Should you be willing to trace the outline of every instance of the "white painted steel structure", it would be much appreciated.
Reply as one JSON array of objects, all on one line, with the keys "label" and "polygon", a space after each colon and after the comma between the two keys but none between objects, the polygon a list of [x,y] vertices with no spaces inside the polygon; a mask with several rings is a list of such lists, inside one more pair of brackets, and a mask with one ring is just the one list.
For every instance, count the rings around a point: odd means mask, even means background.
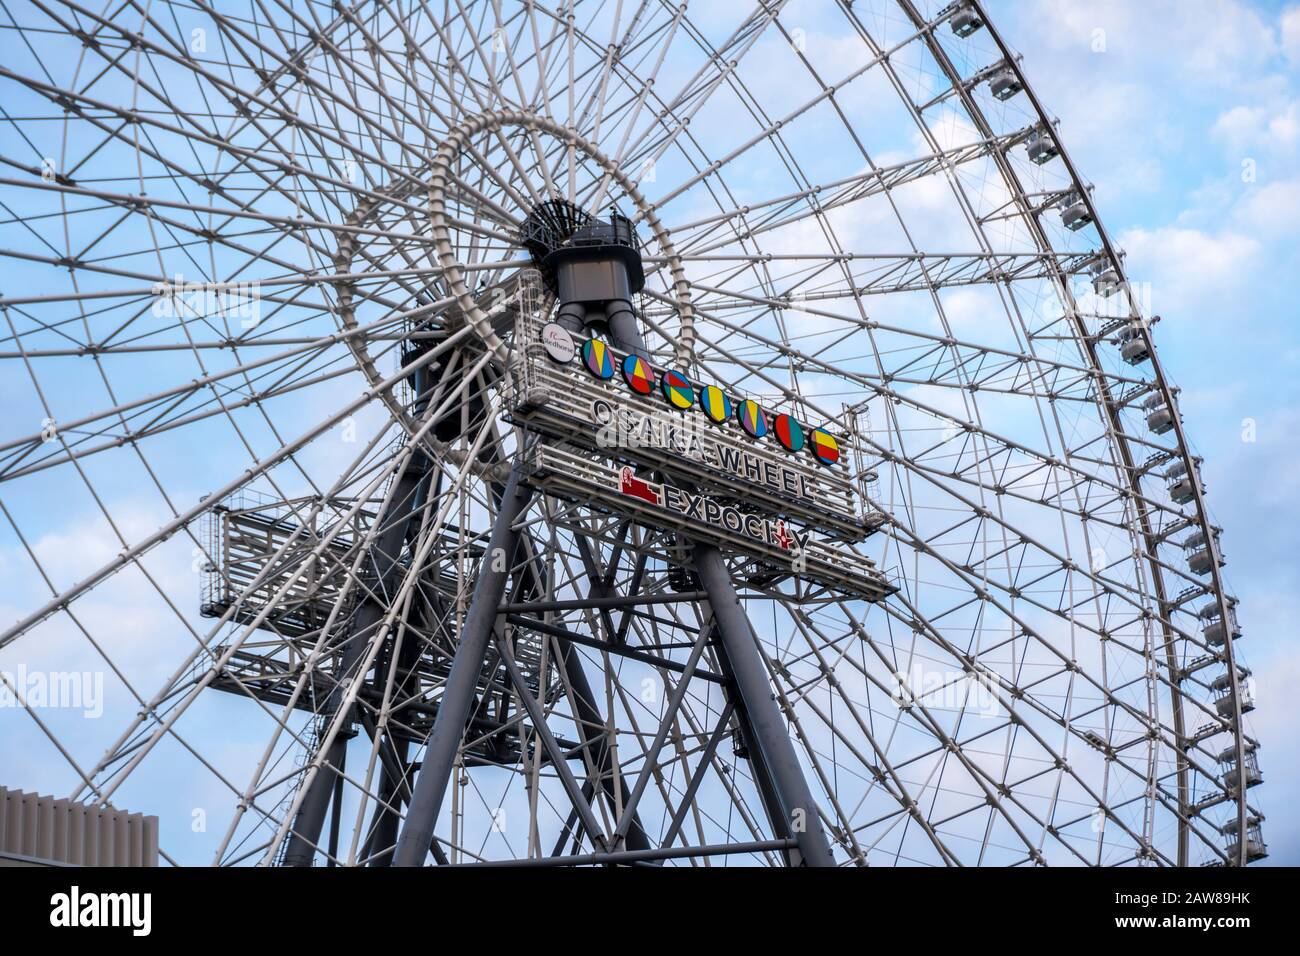
[{"label": "white painted steel structure", "polygon": [[[79,0],[35,0],[5,7],[0,359],[9,411],[0,440],[0,542],[19,605],[0,637],[1,688],[21,705],[0,715],[28,790],[55,779],[72,800],[159,814],[163,857],[174,862],[337,864],[437,863],[1242,864],[1263,855],[1257,744],[1242,716],[1253,700],[1218,532],[1148,315],[1057,128],[981,3],[868,0],[808,10],[781,0],[753,4],[483,0],[89,6]],[[523,490],[513,469],[542,455],[561,482],[563,459],[511,416],[525,216],[553,199],[602,215],[612,206],[638,224],[647,278],[637,323],[653,361],[838,431],[862,458],[847,479],[882,525],[852,546],[898,590],[875,602],[790,574],[755,574],[753,557],[632,520],[635,513]],[[106,674],[105,716],[95,722],[30,703],[10,675],[16,663],[44,673],[74,667]],[[453,686],[470,719],[435,729]],[[422,785],[435,748],[453,762],[447,779]]]}]

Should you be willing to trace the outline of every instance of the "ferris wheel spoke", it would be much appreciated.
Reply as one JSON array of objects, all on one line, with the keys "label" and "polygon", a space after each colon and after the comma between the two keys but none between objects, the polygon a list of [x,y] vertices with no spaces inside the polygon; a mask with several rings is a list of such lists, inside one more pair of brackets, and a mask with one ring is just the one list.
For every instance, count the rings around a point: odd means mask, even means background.
[{"label": "ferris wheel spoke", "polygon": [[[973,435],[985,442],[995,444],[998,450],[977,456],[960,455],[971,460],[956,468],[943,456],[936,456],[939,466],[928,466],[932,478],[949,477],[1038,504],[1052,505],[1082,516],[1097,517],[1098,506],[1081,502],[1072,510],[1062,499],[1079,487],[1098,487],[1111,494],[1110,503],[1126,506],[1133,494],[1100,471],[1083,471],[1080,466],[1087,461],[1069,454],[1063,460],[1050,452],[1041,452],[992,432],[973,422],[956,422],[946,414],[910,395],[882,385],[871,376],[853,376],[864,386],[897,403],[909,405],[963,436]],[[792,350],[754,332],[750,329],[727,321],[716,315],[700,310],[705,318],[738,334],[761,341],[763,345],[786,354],[801,367],[817,366],[841,376],[853,375],[845,369]],[[1004,463],[999,469],[1003,476],[994,480],[981,476],[995,456],[1008,461],[1014,456],[1022,456],[1026,462],[1025,475],[1006,477],[1009,467]],[[913,451],[903,458],[890,448],[879,446],[879,453],[908,467],[925,467],[926,454]],[[777,388],[786,388],[761,372],[756,365],[727,350],[725,355],[738,366]],[[1166,506],[1158,501],[1143,501],[1149,507],[1163,510]],[[952,441],[948,439],[937,443],[932,450],[938,450]],[[1023,482],[1032,482],[1024,492],[1016,486]],[[713,347],[722,350],[721,340],[712,340]],[[1102,466],[1109,466],[1110,462],[1096,462]],[[944,347],[953,348],[949,341]]]},{"label": "ferris wheel spoke", "polygon": [[[855,267],[852,281],[838,287],[800,295],[794,299],[801,307],[814,312],[816,302],[913,292],[931,292],[939,288],[1004,284],[1010,282],[1053,278],[1061,274],[1078,274],[1088,262],[1095,261],[1095,253],[1024,252],[1008,253],[913,253],[896,255],[832,252],[818,256],[805,254],[769,255],[760,253],[728,255],[699,251],[683,256],[683,261],[690,262],[831,260],[852,263]],[[787,309],[791,303],[781,302]]]},{"label": "ferris wheel spoke", "polygon": [[[232,864],[673,864],[981,865],[1245,863],[1261,854],[1247,676],[1203,487],[1151,330],[1096,208],[1014,55],[976,1],[983,34],[964,36],[963,8],[887,0],[837,9],[836,56],[813,57],[781,1],[702,19],[686,5],[383,0],[324,11],[298,1],[91,11],[82,0],[41,0],[7,19],[14,52],[0,70],[11,99],[0,253],[20,276],[0,299],[0,359],[16,373],[32,423],[0,437],[5,524],[19,568],[42,592],[0,638],[0,652],[37,663],[67,636],[113,681],[111,736],[75,733],[27,703],[18,736],[38,742],[79,802],[118,801],[164,815],[202,786],[226,816],[211,838],[181,835],[164,859]],[[546,204],[574,223],[632,221],[646,284],[628,297],[655,378],[670,370],[763,408],[850,438],[843,470],[862,508],[887,517],[876,533],[818,542],[879,569],[890,593],[866,603],[790,569],[693,543],[692,523],[667,531],[616,496],[569,494],[524,467],[556,442],[519,409],[533,329],[556,318],[561,282],[524,237]],[[113,556],[63,563],[48,548],[84,512]],[[576,469],[628,465],[643,482],[669,482],[634,451],[579,445]],[[490,551],[512,473],[535,490],[510,521],[510,560],[496,568]],[[181,505],[209,455],[238,470],[195,507]],[[567,330],[635,353],[640,334],[609,332],[588,308]],[[198,613],[166,565],[192,545],[202,593]],[[151,614],[130,648],[100,606]],[[220,754],[209,724],[219,696],[231,744]],[[137,659],[145,648],[176,667],[160,681]],[[174,795],[154,785],[177,764],[193,771]],[[249,293],[256,317],[207,306]],[[796,806],[821,838],[792,830]],[[1022,97],[998,104],[1004,72]],[[719,503],[748,500],[741,481]]]},{"label": "ferris wheel spoke", "polygon": [[[631,53],[637,52],[640,42],[633,44],[633,32],[641,22],[641,14],[645,13],[646,8],[643,4],[633,16],[620,40],[619,35],[623,10],[619,9],[610,26],[610,36],[603,59],[599,63],[597,76],[591,86],[588,98],[576,125],[593,143],[602,142],[602,129],[611,90],[610,80],[615,74],[614,70],[615,62],[621,62]],[[599,201],[590,204],[599,209]],[[629,68],[629,73],[634,73],[634,68]]]},{"label": "ferris wheel spoke", "polygon": [[[995,671],[985,670],[981,657],[995,651],[996,647],[976,655],[963,653],[944,637],[941,630],[915,614],[915,609],[909,605],[904,613],[890,608],[890,613],[911,626],[922,625],[923,630],[947,652],[964,665],[980,668],[990,687],[997,689],[1009,684],[1011,690],[1018,689],[1018,683],[1003,677]],[[1109,699],[1119,712],[1138,723],[1137,733],[1142,737],[1153,731],[1159,733],[1171,742],[1177,738],[1171,728],[1155,722],[1141,713],[1131,704],[1125,704],[1091,678],[1083,678],[1094,684],[1101,700]],[[1069,735],[1084,737],[1083,732],[1069,714],[1057,714],[1035,702],[1032,697],[1022,697],[1025,706],[1040,717],[1058,725]],[[1014,614],[1007,608],[999,606],[994,599],[993,606],[1021,629],[1025,637],[1035,640],[1050,654],[1059,657],[1059,653],[1032,631]],[[1038,734],[1033,733],[1039,744],[1048,750],[1053,760],[1060,761],[1063,756],[1051,750]],[[998,700],[1013,718],[1017,712],[1015,705],[1009,700]],[[1075,673],[1069,662],[1062,661],[1065,669]],[[1030,726],[1022,720],[1016,726]],[[1103,800],[1097,805],[1106,805]],[[1081,779],[1080,786],[1085,786]]]},{"label": "ferris wheel spoke", "polygon": [[[780,142],[781,131],[797,121],[822,103],[833,100],[835,94],[872,70],[888,63],[889,57],[900,51],[924,35],[923,30],[898,42],[888,50],[879,53],[834,84],[827,84],[818,80],[820,92],[777,119],[762,118],[769,121],[754,136],[691,177],[678,184],[675,188],[656,198],[651,208],[658,213],[674,199],[723,170],[741,156],[765,141]],[[694,98],[698,99],[682,122],[680,120],[670,137],[661,145],[657,145],[652,155],[655,161],[662,156],[685,127],[689,120],[706,102],[709,94],[731,75],[734,69],[729,62],[727,70],[720,74],[700,97],[684,93],[669,101],[671,109]],[[771,20],[776,23],[782,5],[770,9]],[[747,41],[746,49],[753,45],[754,37]]]},{"label": "ferris wheel spoke", "polygon": [[[505,42],[506,26],[501,17],[501,5],[499,0],[493,0],[492,11],[495,27],[492,35],[494,56],[498,44],[504,57],[508,74],[513,81],[515,96],[514,105],[522,107],[532,102],[533,98],[525,91],[521,71],[521,64],[516,62],[514,49],[519,38],[523,37],[526,27],[520,14],[515,41]],[[537,163],[547,196],[553,201],[560,198],[553,171],[547,157],[546,151],[536,130],[530,129],[526,131],[533,156]],[[512,102],[498,89],[498,100],[504,108]],[[529,59],[540,56],[540,50],[534,50]],[[494,65],[488,64],[488,70],[492,69]]]},{"label": "ferris wheel spoke", "polygon": [[[904,365],[891,365],[885,373],[892,379],[930,355],[951,356],[949,367],[956,369],[973,362],[985,364],[996,358],[995,370],[1001,372],[1021,366],[1036,365],[1035,372],[1024,371],[1023,377],[1031,382],[1040,381],[1049,371],[1071,383],[1097,378],[1097,371],[1057,359],[987,346],[917,328],[899,326],[828,310],[809,307],[804,295],[775,296],[758,294],[752,290],[727,289],[697,280],[690,285],[703,293],[699,307],[708,311],[719,324],[740,335],[755,337],[756,344],[784,352],[791,361],[812,361],[787,343],[756,337],[750,326],[775,310],[785,309],[842,322],[846,330],[865,328],[877,334],[889,334],[917,344],[909,347],[911,351],[926,350],[918,356],[903,354],[910,361]],[[950,374],[920,380],[920,384],[968,386],[972,383],[982,387],[981,379]],[[740,310],[756,311],[754,315],[732,323],[720,317],[722,313]],[[1146,384],[1142,380],[1113,376],[1115,384],[1133,387]],[[871,354],[884,356],[891,351],[887,348],[878,348]],[[1061,389],[1068,399],[1068,389]]]},{"label": "ferris wheel spoke", "polygon": [[[767,199],[750,201],[737,208],[670,228],[675,235],[685,235],[690,238],[679,241],[679,250],[686,256],[706,256],[737,241],[747,241],[769,232],[788,228],[842,207],[848,207],[942,172],[948,172],[1007,148],[1024,137],[1016,132],[992,139],[960,146],[886,166],[873,166],[869,171]],[[728,229],[736,234],[721,239],[714,238],[714,234]],[[750,218],[758,211],[766,211],[761,218]]]},{"label": "ferris wheel spoke", "polygon": [[[204,9],[221,28],[232,48],[242,57],[245,69],[262,70],[255,58],[276,63],[278,68],[294,77],[281,91],[274,86],[279,77],[273,76],[261,82],[255,91],[257,104],[269,107],[268,114],[281,121],[290,120],[291,114],[283,107],[277,107],[264,99],[269,94],[281,99],[296,85],[302,85],[314,94],[311,103],[326,109],[337,108],[364,124],[372,138],[392,142],[373,114],[361,106],[353,82],[361,83],[391,109],[394,119],[398,115],[419,128],[419,119],[389,97],[382,85],[382,73],[377,67],[372,71],[355,70],[355,65],[331,39],[329,30],[318,32],[315,25],[296,17],[304,35],[318,48],[316,53],[332,57],[341,69],[332,77],[343,89],[317,81],[303,65],[310,62],[306,47],[295,53],[297,36],[283,36],[277,27],[274,31],[290,54],[285,56],[230,17],[224,16],[209,4]],[[350,12],[343,12],[336,24],[345,22],[364,38],[370,51],[392,69],[394,75],[400,76],[402,69],[382,43]],[[304,136],[328,137],[335,145],[349,146],[340,134],[330,135],[321,124],[300,124]],[[389,175],[400,175],[400,168],[389,166],[380,155],[362,153],[368,164],[380,165]],[[339,116],[328,116],[332,127],[344,129]],[[429,105],[418,86],[407,90]],[[396,141],[403,151],[413,149],[399,136]],[[234,100],[235,112],[244,113],[242,101]],[[252,126],[258,118],[249,116],[246,121]],[[395,21],[391,29],[400,29],[400,23]],[[213,82],[218,89],[227,88]]]},{"label": "ferris wheel spoke", "polygon": [[[490,133],[495,144],[504,154],[515,178],[507,182],[493,174],[503,189],[520,208],[530,208],[533,204],[541,202],[542,198],[533,185],[533,179],[525,169],[518,155],[501,129],[495,126]],[[436,19],[431,19],[430,24],[442,40],[457,74],[463,75],[468,79],[470,72],[452,50],[447,40],[444,28]],[[487,112],[490,108],[489,102],[485,100],[475,85],[467,82],[467,89],[472,92],[479,112]],[[488,81],[492,94],[503,104],[506,100],[494,78],[489,73]],[[476,53],[482,58],[482,49],[472,31],[465,31],[473,43]],[[514,182],[522,183],[528,195],[528,199],[514,189]],[[479,162],[480,168],[489,172],[495,169],[495,164]],[[475,150],[467,143],[464,148],[472,154]],[[475,155],[476,161],[483,158]]]},{"label": "ferris wheel spoke", "polygon": [[[304,368],[303,362],[327,354],[330,348],[349,338],[359,337],[395,324],[396,319],[391,318],[297,345],[275,354],[229,367],[145,398],[135,399],[72,421],[58,423],[58,434],[64,436],[58,447],[39,457],[33,457],[50,442],[45,432],[0,445],[0,453],[9,452],[1,458],[0,480],[7,480],[115,448],[161,432],[222,413],[226,410],[217,397],[199,405],[190,400],[218,386],[225,387],[228,379],[256,372],[259,379],[276,375],[277,382],[260,391],[243,393],[240,402],[251,405],[352,372],[352,368],[319,371],[314,379],[284,381],[285,371]],[[434,358],[468,333],[461,331],[435,351]],[[237,386],[230,393],[240,394]],[[76,436],[70,443],[66,436]]]},{"label": "ferris wheel spoke", "polygon": [[[191,523],[210,508],[203,501],[164,524],[155,532],[124,548],[122,556],[102,566],[0,634],[0,647],[4,647],[36,625],[112,576],[120,569]],[[367,391],[293,440],[284,444],[254,466],[219,488],[212,496],[219,500],[264,474],[283,461],[290,459],[297,451],[353,413],[373,401],[380,392],[392,387],[409,373],[409,369],[404,368],[374,388]],[[414,363],[421,366],[429,363],[437,355],[428,353]]]},{"label": "ferris wheel spoke", "polygon": [[[693,117],[708,103],[714,92],[734,77],[736,70],[786,4],[782,1],[771,4],[758,4],[722,44],[714,50],[697,34],[692,37],[704,49],[706,60],[676,94],[667,97],[662,108],[639,136],[620,151],[620,160],[634,164],[657,163],[684,133]],[[683,184],[650,207],[655,210],[688,187],[688,182]],[[651,137],[651,133],[667,125],[662,134]],[[687,23],[685,31],[689,35],[695,33]]]},{"label": "ferris wheel spoke", "polygon": [[[103,199],[113,206],[128,211],[141,212],[147,210],[150,218],[169,229],[176,229],[207,241],[211,239],[237,253],[248,256],[248,263],[266,258],[266,250],[256,250],[231,238],[214,238],[207,224],[186,223],[179,219],[169,218],[156,210],[172,209],[270,227],[260,231],[249,230],[243,237],[274,236],[278,239],[284,234],[273,230],[287,227],[319,230],[348,235],[358,239],[376,238],[419,246],[428,244],[428,239],[415,233],[404,234],[372,228],[261,213],[249,207],[219,207],[157,196],[145,196],[93,189],[62,183],[51,183],[0,178],[0,184],[25,189],[44,191],[59,195]],[[111,268],[105,264],[74,260],[56,250],[44,256],[13,249],[4,254],[58,266],[92,270],[115,276],[165,282],[172,277]],[[269,263],[297,273],[301,271],[291,262],[270,257]],[[474,225],[487,238],[508,239],[509,235]],[[99,297],[110,294],[95,290],[82,296]],[[407,204],[409,211],[418,211],[418,207]],[[430,267],[432,271],[441,271],[440,267]],[[295,281],[305,281],[299,274]],[[403,200],[392,200],[399,205]]]},{"label": "ferris wheel spoke", "polygon": [[[960,858],[946,845],[937,829],[919,811],[920,804],[913,798],[909,796],[898,772],[907,767],[909,761],[889,767],[889,771],[898,789],[898,799],[904,810],[912,813],[944,860],[949,863],[960,863]],[[882,748],[857,714],[855,705],[837,683],[833,688],[834,696],[852,713],[878,755],[888,766],[888,759],[885,755],[889,745]],[[816,657],[823,673],[832,673],[813,637],[816,631],[810,621],[810,628],[802,630],[808,641],[811,654]],[[895,696],[876,676],[863,669],[862,673],[869,686],[875,686],[894,702]],[[908,700],[908,707],[915,708],[920,712],[923,724],[937,726],[936,722],[920,700]],[[855,622],[854,629],[857,633],[848,636],[861,636],[882,660],[889,660],[869,635],[860,630],[860,626]],[[875,779],[880,779],[881,773],[874,764],[858,755],[865,770]],[[834,731],[833,723],[809,698],[805,702]],[[924,759],[927,755],[919,755],[911,760]],[[947,753],[955,751],[951,746],[945,751],[945,760]],[[944,749],[941,743],[934,753]],[[824,640],[824,634],[816,636]]]},{"label": "ferris wheel spoke", "polygon": [[[1079,786],[1087,789],[1085,783],[1076,777],[1064,762],[1062,756],[1052,749],[1042,737],[1025,723],[1022,717],[1018,717],[1014,704],[1009,699],[1002,699],[998,702],[1004,707],[1015,726],[1027,728],[1037,744],[1057,767],[1064,767],[1066,772],[1075,779]],[[1004,780],[1000,781],[975,768],[967,766],[973,780],[987,793],[989,788],[1004,791],[1008,789]],[[962,654],[942,639],[932,625],[925,624],[924,629],[932,636],[938,638],[941,646],[954,655],[954,659],[969,663],[974,663],[974,659]],[[1012,797],[1017,807],[1022,811],[1044,832],[1050,832],[1051,828],[1048,823],[1031,812],[1023,804]],[[953,754],[965,764],[961,742],[940,741],[949,755]],[[933,716],[929,714],[921,701],[915,699],[914,695],[909,699],[909,703],[922,712],[928,722],[934,722]],[[895,614],[900,620],[912,626],[920,619],[914,615]],[[1001,687],[1003,681],[994,674],[989,674],[994,687]],[[1026,845],[1032,858],[1038,851],[1026,838]],[[1053,717],[1054,722],[1065,725],[1069,729],[1061,719],[1048,714],[1042,716]],[[1067,850],[1077,856],[1077,850],[1065,843]],[[1105,800],[1099,800],[1098,805],[1105,805]],[[1140,838],[1135,838],[1136,842],[1140,845]],[[936,731],[939,726],[935,723]]]},{"label": "ferris wheel spoke", "polygon": [[859,799],[851,815],[841,815],[846,831],[845,837],[851,841],[859,855],[865,852],[857,838],[857,831],[867,832],[871,824],[855,828],[851,819],[867,801],[871,792],[870,787],[878,782],[884,785],[890,798],[898,803],[902,813],[912,815],[943,861],[952,866],[960,861],[920,810],[920,804],[888,756],[889,746],[878,743],[875,734],[842,689],[832,686],[832,692],[852,716],[855,724],[872,750],[874,756],[870,759],[858,749],[858,745],[814,699],[808,696],[799,702],[819,719],[834,736],[838,744],[847,748],[863,769],[863,774],[872,782]]},{"label": "ferris wheel spoke", "polygon": [[[256,158],[265,158],[263,153],[259,150],[246,148],[235,148],[227,139],[218,142],[225,150],[234,149],[237,154],[242,154],[245,160]],[[337,178],[326,177],[322,180],[334,188],[341,187],[347,188],[347,183]],[[281,163],[281,171],[286,174],[296,169],[293,165],[286,163]],[[289,116],[282,108],[277,111],[277,120],[282,121]],[[346,146],[346,142],[335,136],[332,141]],[[186,136],[186,131],[171,127],[170,132],[179,132]],[[296,197],[289,197],[296,207],[300,205]],[[273,142],[271,134],[266,133],[266,143]],[[396,175],[401,175],[400,171],[387,166]],[[249,165],[250,171],[256,172],[256,167]],[[265,106],[269,109],[275,109],[267,104],[258,104]],[[211,180],[204,181],[211,187]],[[320,127],[313,127],[317,131]],[[204,137],[205,141],[211,137]],[[296,211],[301,212],[300,208]]]},{"label": "ferris wheel spoke", "polygon": [[[648,74],[637,76],[633,69],[633,75],[636,79],[636,93],[625,101],[626,116],[618,117],[623,129],[621,138],[611,154],[615,168],[625,168],[633,134],[637,129],[647,101],[661,72],[668,53],[681,27],[686,11],[679,6],[671,20],[657,28],[655,32],[662,32],[664,36]],[[606,169],[589,195],[584,193],[583,198],[591,208],[601,208],[612,181],[612,173]],[[653,167],[642,162],[643,174]],[[654,33],[650,33],[645,42],[649,42]]]},{"label": "ferris wheel spoke", "polygon": [[[233,654],[237,653],[274,606],[274,601],[282,597],[300,576],[307,573],[324,559],[325,549],[329,548],[369,497],[405,459],[380,468],[371,475],[357,470],[371,457],[385,435],[382,429],[336,482],[327,495],[321,496],[306,514],[290,509],[299,524],[270,557],[265,566],[236,596],[232,596],[218,623],[176,672],[168,686],[148,707],[142,710],[134,725],[125,732],[119,742],[101,762],[99,770],[107,769],[117,758],[112,755],[143,726],[146,718],[160,720],[159,708],[162,703],[175,695],[177,689],[195,683],[190,674],[200,657],[217,636],[223,624],[232,618],[242,603],[261,588],[267,587],[276,573],[281,578],[264,606],[235,640],[228,642],[219,655],[211,654],[212,665],[204,670],[202,681],[210,681]],[[353,480],[368,481],[367,487],[323,538],[315,539],[308,534],[328,502]],[[312,551],[304,556],[290,554],[299,538],[312,543]],[[173,722],[195,698],[191,693],[182,703],[181,710],[172,715],[173,707],[169,708],[168,718]],[[252,693],[235,678],[243,693]],[[156,735],[146,746],[151,746],[158,740]]]}]

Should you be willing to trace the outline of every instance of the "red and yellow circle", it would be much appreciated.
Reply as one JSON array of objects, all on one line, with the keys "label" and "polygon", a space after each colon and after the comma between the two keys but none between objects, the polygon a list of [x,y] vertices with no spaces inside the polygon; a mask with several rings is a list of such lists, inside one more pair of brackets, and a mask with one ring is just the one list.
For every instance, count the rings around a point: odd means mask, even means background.
[{"label": "red and yellow circle", "polygon": [[655,382],[655,376],[651,367],[643,358],[633,354],[628,354],[622,364],[622,374],[625,381],[634,392],[643,395],[649,395],[653,390]]},{"label": "red and yellow circle", "polygon": [[814,455],[819,462],[825,465],[834,465],[840,461],[840,450],[837,440],[824,429],[818,428],[812,432],[810,446]]}]

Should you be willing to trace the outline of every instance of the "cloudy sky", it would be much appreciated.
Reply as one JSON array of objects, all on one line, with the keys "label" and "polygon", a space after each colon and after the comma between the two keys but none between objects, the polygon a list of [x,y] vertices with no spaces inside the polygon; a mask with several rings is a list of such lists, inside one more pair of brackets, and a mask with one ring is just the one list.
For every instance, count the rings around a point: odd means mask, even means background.
[{"label": "cloudy sky", "polygon": [[[1223,526],[1229,588],[1241,599],[1245,659],[1256,675],[1259,706],[1252,718],[1267,785],[1251,795],[1267,816],[1265,832],[1273,864],[1300,864],[1300,810],[1290,796],[1300,792],[1300,733],[1286,708],[1300,675],[1300,657],[1293,651],[1300,590],[1300,479],[1297,305],[1286,281],[1300,265],[1300,2],[1229,0],[986,0],[1003,36],[1024,55],[1024,68],[1045,105],[1060,118],[1060,135],[1083,173],[1095,183],[1095,199],[1109,231],[1126,253],[1129,272],[1160,321],[1155,333],[1165,369],[1180,387],[1189,436],[1201,456],[1215,522]],[[92,567],[110,558],[118,546],[106,532],[70,541],[56,529],[40,528],[42,550]],[[177,554],[163,589],[186,596],[195,592],[185,541],[170,544]],[[3,753],[16,777],[42,787],[45,755]],[[114,509],[125,538],[136,541],[157,526],[152,516]],[[128,618],[120,606],[110,615],[115,625],[143,633],[161,631],[171,619]],[[196,444],[177,465],[190,472],[221,473],[199,457],[217,452]],[[692,16],[734,18],[739,3],[691,3]],[[26,589],[0,553],[0,606],[10,620],[5,588]],[[28,383],[0,381],[0,395],[6,402],[31,401]],[[163,680],[173,662],[159,660],[151,688]]]},{"label": "cloudy sky", "polygon": [[988,7],[1008,41],[1024,55],[1024,66],[1046,106],[1061,118],[1061,135],[1084,174],[1092,179],[1104,221],[1123,249],[1133,281],[1148,284],[1152,312],[1163,317],[1155,332],[1166,369],[1180,387],[1189,436],[1206,460],[1204,473],[1215,521],[1223,526],[1228,582],[1240,599],[1246,661],[1256,675],[1259,704],[1254,716],[1266,785],[1254,793],[1266,816],[1265,835],[1273,864],[1300,863],[1300,811],[1289,797],[1300,790],[1299,732],[1289,706],[1300,678],[1300,656],[1297,652],[1300,579],[1300,346],[1296,339],[1300,312],[1288,281],[1300,264],[1300,4],[1235,0],[993,0]]}]

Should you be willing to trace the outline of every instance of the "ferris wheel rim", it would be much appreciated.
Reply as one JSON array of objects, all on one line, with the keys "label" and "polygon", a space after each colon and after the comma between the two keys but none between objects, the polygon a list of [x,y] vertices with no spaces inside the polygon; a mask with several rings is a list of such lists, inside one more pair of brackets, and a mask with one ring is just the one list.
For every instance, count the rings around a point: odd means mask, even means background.
[{"label": "ferris wheel rim", "polygon": [[[25,622],[20,622],[20,625],[26,624],[28,626],[41,620],[45,616],[58,610],[61,604],[66,604],[70,599],[62,595],[55,595],[55,597],[46,607],[50,609],[42,616],[40,611],[26,619]],[[1240,760],[1245,745],[1242,738],[1240,704],[1239,699],[1235,707],[1237,707],[1235,724],[1237,729],[1235,735],[1239,755],[1238,759]],[[1165,392],[1167,399],[1169,396],[1168,387],[1165,381],[1163,373],[1156,357],[1154,348],[1152,351],[1152,365],[1161,389]],[[1226,593],[1223,589],[1219,579],[1219,573],[1216,566],[1213,571],[1213,577],[1215,588],[1215,592],[1218,597],[1220,602],[1226,613],[1227,602]],[[1176,425],[1180,451],[1182,451],[1184,458],[1190,462],[1190,456],[1187,450],[1186,445],[1181,426],[1181,424]],[[1199,507],[1198,509],[1201,516],[1203,529],[1207,535],[1208,539],[1213,540],[1214,535],[1211,531],[1208,517],[1206,517],[1207,513],[1203,507]],[[1108,253],[1112,256],[1115,267],[1120,270],[1121,277],[1123,277],[1122,264],[1109,248],[1109,241],[1105,236],[1104,230],[1102,230],[1102,237]],[[1244,820],[1246,809],[1245,788],[1241,788],[1241,794],[1239,799],[1239,803],[1241,808],[1240,813]],[[1235,681],[1236,668],[1232,661],[1229,650],[1228,665],[1230,674],[1234,675]],[[186,527],[188,523],[180,521],[180,516],[178,516],[177,521],[172,523],[176,526],[171,529],[172,531],[182,527]],[[19,628],[14,628],[6,636],[7,639],[11,639],[19,633]],[[1173,694],[1172,699],[1177,707],[1181,701],[1181,697],[1177,694]],[[1076,185],[1078,185],[1077,175],[1074,172],[1072,164],[1069,168],[1072,176],[1075,178]],[[359,336],[352,338],[348,338],[347,341],[350,346],[361,337]],[[1154,579],[1158,588],[1160,585],[1161,579],[1158,572]],[[192,509],[184,514],[189,514],[192,512],[196,517],[200,509]],[[778,22],[777,13],[774,12],[771,18],[773,22]],[[125,558],[121,561],[119,566],[124,566],[129,559]],[[1019,196],[1023,199],[1024,193],[1024,189],[1019,189]],[[971,115],[974,117],[979,113],[977,107]],[[1198,497],[1198,506],[1202,506],[1204,502]],[[1134,476],[1135,490],[1139,480]],[[397,376],[391,376],[384,381],[390,381]],[[1172,643],[1172,636],[1167,638],[1167,643]],[[1244,856],[1245,849],[1244,844],[1240,849]],[[911,9],[911,4],[904,4],[905,8]],[[1100,366],[1097,366],[1096,371],[1102,372]],[[992,156],[999,156],[1002,154],[991,153]],[[982,492],[981,487],[981,506],[983,505]],[[924,616],[918,614],[921,620],[924,620]],[[1098,219],[1098,228],[1101,229],[1100,222]],[[1166,629],[1166,634],[1170,635],[1169,629]],[[1032,89],[1026,83],[1026,89]],[[165,535],[158,538],[158,540],[162,540]],[[888,70],[888,64],[886,63],[885,69]],[[1124,280],[1127,289],[1127,279]],[[954,748],[955,752],[961,748]],[[958,753],[958,760],[962,756]],[[139,453],[143,456],[143,450]],[[956,570],[954,567],[949,570]],[[26,626],[20,629],[25,630]],[[374,374],[378,375],[377,370]],[[371,374],[367,372],[368,377]],[[41,615],[38,619],[37,615]],[[1014,714],[1014,710],[1010,711]],[[1085,350],[1085,355],[1088,354]]]}]

